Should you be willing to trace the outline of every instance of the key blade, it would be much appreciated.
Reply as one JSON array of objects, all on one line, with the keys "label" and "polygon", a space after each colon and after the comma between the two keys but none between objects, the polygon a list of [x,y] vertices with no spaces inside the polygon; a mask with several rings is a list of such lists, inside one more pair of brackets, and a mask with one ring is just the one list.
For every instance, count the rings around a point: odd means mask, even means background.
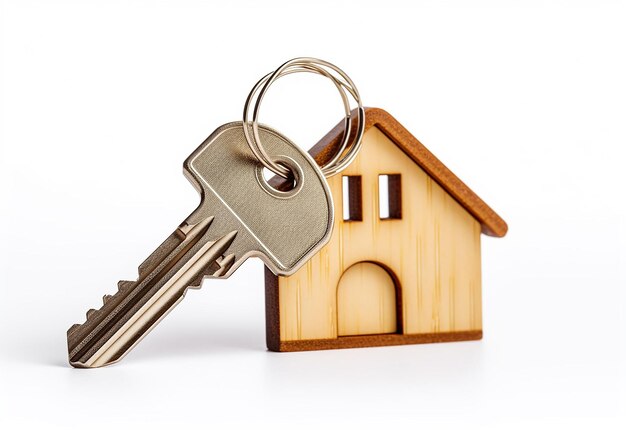
[{"label": "key blade", "polygon": [[119,281],[117,294],[104,297],[100,310],[90,310],[85,324],[72,326],[67,332],[69,362],[76,367],[99,367],[117,362],[152,329],[184,296],[188,288],[200,287],[204,276],[227,278],[249,257],[260,257],[275,274],[287,275],[297,270],[329,240],[333,223],[332,197],[324,176],[311,157],[279,133],[261,125],[260,132],[267,149],[293,170],[292,188],[277,190],[264,177],[262,167],[246,143],[243,124],[239,122],[222,125],[204,141],[184,163],[184,172],[201,194],[201,204],[139,267],[137,281]]},{"label": "key blade", "polygon": [[138,281],[119,281],[118,292],[111,296],[105,296],[104,305],[98,310],[90,310],[86,322],[81,325],[74,325],[67,331],[69,363],[75,367],[90,368],[108,365],[120,360],[135,345],[184,297],[187,288],[199,287],[204,277],[212,275],[217,276],[230,268],[235,262],[234,255],[224,255],[237,236],[237,231],[232,231],[214,240],[209,240],[208,231],[214,217],[209,217],[193,226],[182,224],[140,267]]}]

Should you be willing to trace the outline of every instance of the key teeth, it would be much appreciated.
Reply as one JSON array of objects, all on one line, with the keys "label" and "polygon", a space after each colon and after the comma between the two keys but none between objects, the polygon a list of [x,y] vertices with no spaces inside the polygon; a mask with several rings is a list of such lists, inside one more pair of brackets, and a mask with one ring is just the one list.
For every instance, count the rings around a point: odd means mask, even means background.
[{"label": "key teeth", "polygon": [[127,281],[123,280],[118,282],[118,290],[121,292],[125,291],[135,283],[132,281]]},{"label": "key teeth", "polygon": [[[102,299],[104,304],[98,309],[89,309],[86,313],[86,321],[81,324],[75,324],[70,327],[67,332],[68,341],[69,343],[69,338],[79,333],[79,330],[100,313],[101,313],[102,309],[106,309],[108,304],[113,300],[115,296],[121,295],[128,291],[135,283],[134,281],[129,281],[123,280],[118,282],[118,292],[112,295],[108,294],[104,295]],[[77,366],[77,363],[70,362],[75,367],[85,367],[83,366]],[[70,346],[68,343],[68,347]]]},{"label": "key teeth", "polygon": [[73,324],[67,331],[67,336],[71,336],[71,334],[75,332],[81,325],[82,324]]},{"label": "key teeth", "polygon": [[[215,263],[219,266],[217,270],[210,275],[216,277],[224,276],[223,275],[228,272],[235,262],[235,254],[230,254],[226,256],[222,256],[217,259]],[[191,281],[187,288],[192,289],[200,289],[205,276],[200,274],[195,280]]]},{"label": "key teeth", "polygon": [[[118,290],[122,293],[124,292],[135,283],[132,281],[118,281]],[[86,319],[87,321],[94,317],[94,315],[98,313],[102,308],[97,310],[92,308],[86,312]],[[75,324],[69,328],[67,332],[68,336],[75,332],[75,331],[84,324]],[[114,295],[107,294],[103,296],[103,307],[112,299],[113,299]]]},{"label": "key teeth", "polygon": [[[76,343],[81,339],[70,339],[70,337],[83,336],[80,332],[81,327],[90,327],[87,323],[91,319],[100,314],[102,309],[106,309],[114,304],[108,304],[117,297],[121,296],[133,288],[138,281],[129,281],[123,280],[118,282],[118,291],[113,295],[108,294],[103,296],[103,305],[100,310],[92,309],[86,312],[87,321],[82,324],[75,324],[70,327],[67,332],[68,340],[68,347],[70,355],[70,363],[75,367],[93,367],[90,365],[85,365],[79,361],[72,359],[73,351],[81,345]],[[223,253],[231,246],[238,233],[236,230],[228,233],[212,243],[207,252],[211,251],[211,255],[221,255],[218,260],[212,260],[211,266],[211,270],[215,269],[215,264],[218,268],[212,274],[220,276],[231,268],[235,261],[235,254],[230,254],[224,257]],[[186,236],[185,240],[192,239],[199,237],[205,233],[213,220],[213,216],[195,225],[188,232],[182,232]],[[200,272],[197,280],[195,278],[187,288],[199,288],[204,277]]]},{"label": "key teeth", "polygon": [[222,276],[223,274],[228,272],[233,265],[235,261],[235,254],[230,254],[217,260],[217,262],[220,267],[214,274],[214,276]]},{"label": "key teeth", "polygon": [[238,232],[236,230],[226,234],[214,242],[206,252],[213,252],[216,254],[220,254],[222,255],[211,264],[219,266],[216,270],[211,273],[199,273],[187,286],[188,289],[199,289],[205,276],[209,275],[217,277],[221,276],[228,271],[235,261],[235,254],[230,254],[224,257],[223,253],[229,248],[236,237]]}]

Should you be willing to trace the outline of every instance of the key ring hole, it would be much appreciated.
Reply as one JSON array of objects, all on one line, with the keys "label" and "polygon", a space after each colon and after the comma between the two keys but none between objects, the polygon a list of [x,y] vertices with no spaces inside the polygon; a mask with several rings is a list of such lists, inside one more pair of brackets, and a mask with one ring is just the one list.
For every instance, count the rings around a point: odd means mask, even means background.
[{"label": "key ring hole", "polygon": [[261,163],[257,164],[255,171],[257,181],[262,189],[274,197],[284,199],[293,197],[299,193],[302,188],[304,175],[300,166],[292,158],[280,155],[274,157],[278,163],[287,168],[290,173],[287,178],[283,178],[273,173]]}]

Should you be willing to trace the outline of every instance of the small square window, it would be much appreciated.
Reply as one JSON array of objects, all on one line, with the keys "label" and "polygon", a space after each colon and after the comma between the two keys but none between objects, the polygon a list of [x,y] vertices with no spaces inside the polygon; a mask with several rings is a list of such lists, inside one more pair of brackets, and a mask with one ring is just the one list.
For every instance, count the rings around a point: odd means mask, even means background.
[{"label": "small square window", "polygon": [[362,195],[361,176],[342,176],[342,189],[343,193],[342,197],[343,207],[343,221],[362,221]]},{"label": "small square window", "polygon": [[389,174],[387,175],[379,175],[379,215],[380,219],[402,219],[401,179],[401,175],[397,174]]}]

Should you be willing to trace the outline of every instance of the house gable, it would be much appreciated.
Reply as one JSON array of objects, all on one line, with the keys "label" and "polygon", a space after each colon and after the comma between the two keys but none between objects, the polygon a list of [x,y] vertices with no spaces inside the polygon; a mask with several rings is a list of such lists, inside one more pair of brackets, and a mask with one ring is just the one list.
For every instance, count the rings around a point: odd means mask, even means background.
[{"label": "house gable", "polygon": [[[503,237],[508,229],[506,222],[438,159],[405,128],[387,112],[378,108],[366,108],[366,117],[365,132],[374,126],[381,131],[419,166],[448,193],[466,209],[480,224],[482,233],[490,236]],[[328,161],[334,154],[340,142],[343,130],[343,122],[340,122],[309,151],[316,161],[321,165]],[[357,116],[353,114],[353,134],[356,129]]]}]

